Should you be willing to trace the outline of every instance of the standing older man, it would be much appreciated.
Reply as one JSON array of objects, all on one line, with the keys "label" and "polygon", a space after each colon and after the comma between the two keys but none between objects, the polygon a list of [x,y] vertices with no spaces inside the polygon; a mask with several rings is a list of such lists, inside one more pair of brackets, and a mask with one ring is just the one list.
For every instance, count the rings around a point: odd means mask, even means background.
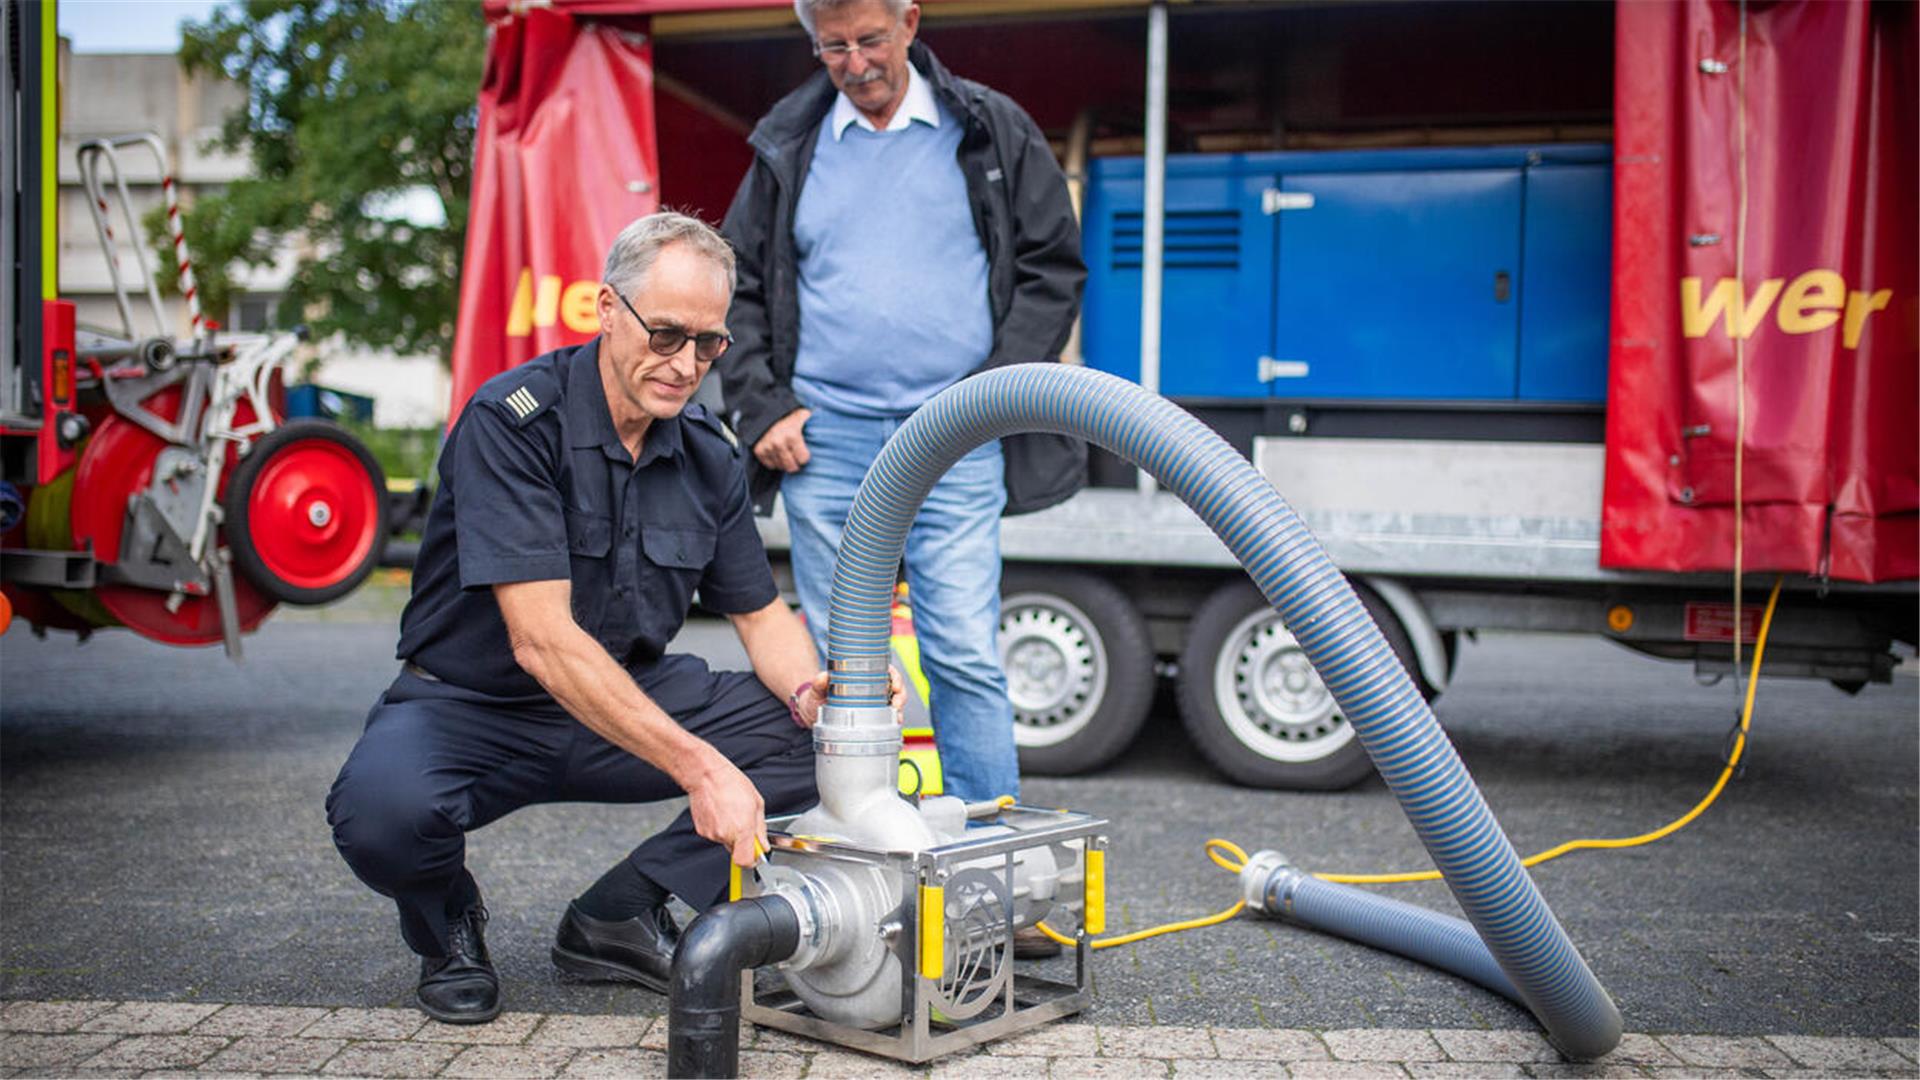
[{"label": "standing older man", "polygon": [[[755,501],[765,507],[779,488],[791,528],[793,568],[801,601],[817,640],[823,641],[834,558],[855,489],[890,434],[926,399],[970,373],[1015,362],[1055,360],[1069,335],[1085,273],[1064,178],[1036,124],[1007,96],[950,74],[915,37],[921,12],[906,0],[796,0],[796,11],[825,69],[775,105],[750,136],[757,156],[722,226],[740,256],[740,281],[730,319],[738,344],[722,371],[733,425],[753,452]],[[1076,491],[1084,476],[1084,447],[1052,436],[1019,436],[985,445],[958,462],[930,494],[907,540],[906,569],[948,793],[973,801],[1017,793],[1018,767],[1004,674],[997,656],[1000,567],[998,517],[1055,503]]]},{"label": "standing older man", "polygon": [[[798,811],[816,800],[810,735],[827,682],[805,630],[779,597],[751,517],[741,453],[720,423],[687,399],[729,343],[726,321],[733,283],[733,253],[708,225],[668,212],[635,220],[613,243],[598,296],[599,338],[513,367],[480,387],[449,436],[397,649],[405,668],[374,708],[326,803],[336,845],[363,882],[397,903],[404,942],[423,959],[416,997],[427,1015],[451,1023],[485,1022],[500,1012],[499,986],[482,937],[487,914],[464,860],[464,835],[525,805],[550,801],[647,802],[688,795],[689,810],[639,846],[567,908],[551,956],[559,969],[577,977],[631,981],[664,991],[678,932],[663,903],[671,893],[700,908],[723,898],[729,860],[749,866],[765,836],[764,811]],[[728,615],[752,662],[753,673],[713,673],[695,657],[664,654],[698,588],[704,607]]]}]

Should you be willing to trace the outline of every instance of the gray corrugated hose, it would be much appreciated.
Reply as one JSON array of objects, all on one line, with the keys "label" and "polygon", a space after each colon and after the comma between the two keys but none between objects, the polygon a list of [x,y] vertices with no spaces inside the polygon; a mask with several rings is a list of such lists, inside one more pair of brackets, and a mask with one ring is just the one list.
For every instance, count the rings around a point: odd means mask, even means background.
[{"label": "gray corrugated hose", "polygon": [[957,459],[988,440],[1028,430],[1081,436],[1139,465],[1187,503],[1226,544],[1277,610],[1340,706],[1494,960],[1559,1049],[1571,1059],[1595,1059],[1617,1046],[1622,1026],[1618,1011],[1549,910],[1434,716],[1343,576],[1279,493],[1225,441],[1177,406],[1126,381],[1094,370],[1038,362],[1012,365],[968,378],[933,398],[907,421],[883,449],[855,496],[843,537],[832,589],[828,650],[834,688],[828,704],[847,710],[886,709],[892,595],[907,531],[928,491]]},{"label": "gray corrugated hose", "polygon": [[1489,952],[1472,923],[1347,885],[1319,880],[1289,863],[1278,851],[1260,851],[1249,856],[1241,875],[1244,896],[1249,909],[1408,957],[1475,982],[1522,1005],[1527,1003]]}]

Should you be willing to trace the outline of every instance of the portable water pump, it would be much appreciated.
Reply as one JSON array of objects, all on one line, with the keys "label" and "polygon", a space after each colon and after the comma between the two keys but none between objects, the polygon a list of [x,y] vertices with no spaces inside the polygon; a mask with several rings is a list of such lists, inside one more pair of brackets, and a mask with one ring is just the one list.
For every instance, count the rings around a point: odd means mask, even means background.
[{"label": "portable water pump", "polygon": [[[1018,806],[1007,800],[969,804],[948,795],[908,802],[896,792],[901,729],[882,698],[879,707],[828,704],[814,730],[820,804],[806,813],[768,821],[773,850],[752,882],[735,872],[736,903],[718,911],[755,912],[766,920],[722,935],[763,954],[743,957],[733,948],[707,949],[707,915],[691,925],[676,957],[669,1048],[672,1075],[730,1075],[739,1019],[919,1063],[1075,1013],[1091,1001],[1085,937],[1103,929],[1105,821],[1083,814]],[[1074,981],[1066,984],[1014,971],[1010,944],[1013,931],[1070,912],[1082,926]],[[739,969],[755,961],[777,963],[784,985],[740,987]]]}]

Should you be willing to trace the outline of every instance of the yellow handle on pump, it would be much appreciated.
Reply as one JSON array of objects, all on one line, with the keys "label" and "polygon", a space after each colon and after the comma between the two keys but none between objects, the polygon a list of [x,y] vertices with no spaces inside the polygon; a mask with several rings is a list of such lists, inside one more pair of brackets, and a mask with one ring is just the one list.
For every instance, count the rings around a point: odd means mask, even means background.
[{"label": "yellow handle on pump", "polygon": [[920,975],[936,981],[943,976],[945,968],[945,931],[946,917],[943,885],[920,885],[919,890],[919,909],[918,962]]}]

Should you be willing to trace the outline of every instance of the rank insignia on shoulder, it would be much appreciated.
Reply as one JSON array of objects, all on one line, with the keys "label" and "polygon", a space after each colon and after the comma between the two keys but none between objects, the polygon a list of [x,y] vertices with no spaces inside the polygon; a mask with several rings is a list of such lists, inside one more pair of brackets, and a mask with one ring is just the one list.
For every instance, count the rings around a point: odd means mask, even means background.
[{"label": "rank insignia on shoulder", "polygon": [[715,432],[725,440],[736,456],[739,454],[741,446],[739,439],[732,427],[711,410],[702,405],[689,405],[683,414],[688,419]]},{"label": "rank insignia on shoulder", "polygon": [[503,399],[505,403],[515,414],[517,419],[524,420],[538,410],[539,403],[524,385]]}]

